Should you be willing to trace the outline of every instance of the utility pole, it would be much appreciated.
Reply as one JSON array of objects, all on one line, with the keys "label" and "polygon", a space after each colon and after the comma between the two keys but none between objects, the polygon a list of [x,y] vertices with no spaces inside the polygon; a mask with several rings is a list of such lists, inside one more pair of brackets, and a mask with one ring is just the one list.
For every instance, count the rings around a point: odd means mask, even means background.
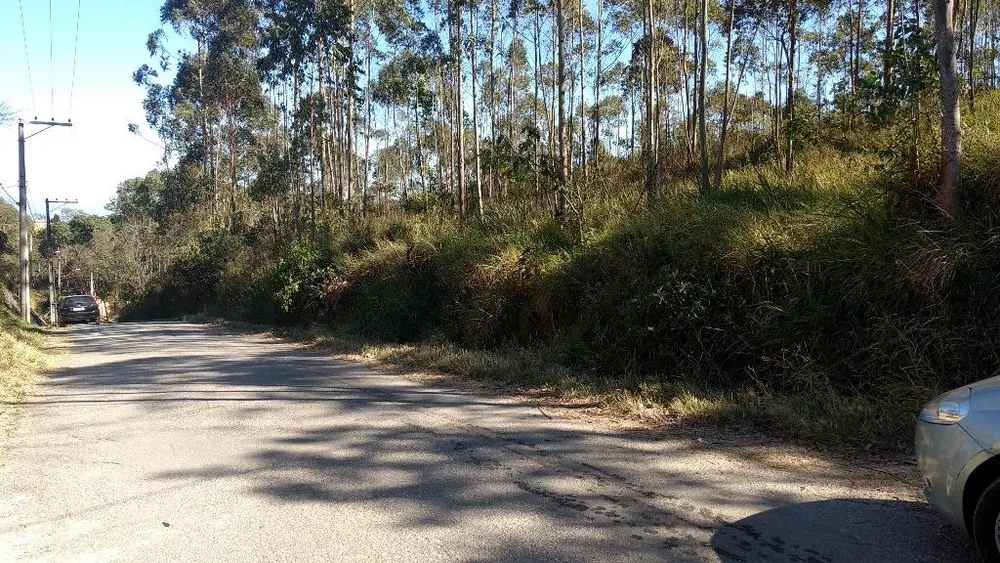
[{"label": "utility pole", "polygon": [[45,198],[46,214],[46,235],[45,256],[47,260],[48,266],[49,296],[49,314],[50,324],[56,324],[57,320],[56,315],[56,305],[55,277],[53,261],[55,250],[54,241],[52,237],[50,210],[50,204],[74,204],[79,202],[76,199],[68,200],[51,199]]},{"label": "utility pole", "polygon": [[20,303],[22,319],[26,322],[31,323],[30,272],[30,248],[29,229],[33,228],[28,215],[27,189],[25,165],[25,144],[26,140],[54,126],[72,126],[72,122],[41,121],[33,120],[29,124],[38,125],[45,125],[45,128],[27,137],[24,134],[24,120],[18,120],[18,153],[19,175],[19,263],[21,288],[20,289]]},{"label": "utility pole", "polygon": [[19,251],[20,289],[20,305],[22,320],[30,323],[30,253],[28,237],[28,217],[27,194],[24,147],[25,143],[23,119],[18,121],[18,128],[19,196]]}]

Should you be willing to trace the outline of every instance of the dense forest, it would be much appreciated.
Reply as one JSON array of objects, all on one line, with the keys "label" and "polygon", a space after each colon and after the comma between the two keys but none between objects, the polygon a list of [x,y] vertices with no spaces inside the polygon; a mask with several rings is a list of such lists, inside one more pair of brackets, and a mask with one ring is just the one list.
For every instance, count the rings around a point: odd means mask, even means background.
[{"label": "dense forest", "polygon": [[798,436],[890,445],[909,440],[907,428],[921,403],[941,390],[995,374],[1000,367],[995,324],[1000,312],[998,164],[1000,5],[994,0],[649,0],[629,3],[618,0],[165,0],[161,13],[164,27],[148,36],[149,62],[133,74],[147,94],[143,109],[165,152],[159,168],[120,185],[107,224],[65,248],[129,319],[205,313],[269,324],[311,325],[375,342],[452,350],[442,369],[567,393],[615,393],[621,404],[654,406],[662,414],[756,423]]}]

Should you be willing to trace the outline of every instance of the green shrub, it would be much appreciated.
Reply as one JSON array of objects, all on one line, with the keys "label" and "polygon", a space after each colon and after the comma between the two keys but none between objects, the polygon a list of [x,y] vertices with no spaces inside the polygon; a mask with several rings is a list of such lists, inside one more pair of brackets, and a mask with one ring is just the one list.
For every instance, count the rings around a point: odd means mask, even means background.
[{"label": "green shrub", "polygon": [[[699,197],[684,177],[664,187],[665,198],[652,210],[641,205],[635,185],[585,199],[565,223],[556,222],[539,206],[523,202],[490,206],[486,221],[462,223],[443,213],[399,210],[354,221],[328,218],[315,243],[263,249],[234,245],[223,235],[206,236],[175,261],[144,303],[158,313],[192,311],[211,305],[258,321],[292,323],[318,322],[368,338],[399,343],[444,339],[465,349],[526,350],[563,366],[550,372],[566,375],[566,366],[590,382],[615,381],[635,397],[709,406],[718,418],[733,417],[803,435],[823,427],[850,436],[849,417],[868,412],[873,421],[856,430],[872,440],[895,442],[923,401],[941,391],[1000,371],[1000,343],[994,327],[1000,313],[1000,232],[993,209],[994,131],[985,125],[970,133],[969,179],[975,199],[968,217],[953,224],[899,212],[899,195],[908,181],[891,166],[876,166],[876,156],[863,153],[843,155],[828,147],[802,151],[796,171],[789,176],[769,165],[749,165],[727,172],[721,189]],[[868,148],[891,145],[891,133],[866,140]],[[683,390],[685,398],[651,389]],[[823,423],[806,424],[807,416],[821,417]],[[238,293],[255,306],[239,305]]]}]

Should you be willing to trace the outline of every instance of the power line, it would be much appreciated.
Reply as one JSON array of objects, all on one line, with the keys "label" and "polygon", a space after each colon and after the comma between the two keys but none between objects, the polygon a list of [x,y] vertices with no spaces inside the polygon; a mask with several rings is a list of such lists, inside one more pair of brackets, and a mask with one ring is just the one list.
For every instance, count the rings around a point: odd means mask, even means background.
[{"label": "power line", "polygon": [[50,36],[50,115],[54,121],[54,113],[54,36],[53,17],[52,0],[49,0],[49,14]]},{"label": "power line", "polygon": [[37,108],[34,91],[27,40],[23,9],[23,0],[19,0],[19,7],[25,55],[28,76],[29,86],[31,94],[34,113],[37,117]]},{"label": "power line", "polygon": [[0,190],[2,190],[4,194],[6,194],[12,203],[12,204],[17,205],[17,201],[10,193],[2,183],[0,183]]},{"label": "power line", "polygon": [[68,117],[71,121],[72,115],[73,100],[75,89],[75,80],[77,64],[77,58],[80,24],[81,16],[82,0],[78,0],[78,5],[76,27],[76,31],[74,43],[73,65],[70,96],[69,101],[69,112]]},{"label": "power line", "polygon": [[32,220],[33,220],[37,217],[31,205],[30,198],[26,198],[26,202],[29,214]]},{"label": "power line", "polygon": [[141,139],[152,145],[156,146],[159,148],[166,150],[167,147],[163,144],[154,141],[144,136],[140,130],[138,125],[130,123],[128,128],[129,132],[134,134]]}]

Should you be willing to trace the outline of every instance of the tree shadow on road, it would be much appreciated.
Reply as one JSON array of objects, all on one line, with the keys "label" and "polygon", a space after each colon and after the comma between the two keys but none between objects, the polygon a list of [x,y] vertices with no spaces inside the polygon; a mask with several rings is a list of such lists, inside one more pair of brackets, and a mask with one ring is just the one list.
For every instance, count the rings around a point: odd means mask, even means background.
[{"label": "tree shadow on road", "polygon": [[[723,561],[800,561],[812,563],[914,561],[913,553],[924,553],[940,561],[978,561],[971,544],[929,510],[925,503],[845,498],[792,504],[761,512],[723,527],[712,536],[711,545]],[[913,523],[920,524],[920,529],[934,533],[915,533]]]},{"label": "tree shadow on road", "polygon": [[[71,334],[81,364],[53,375],[28,402],[26,408],[118,409],[96,417],[88,430],[93,437],[119,433],[115,427],[125,419],[151,429],[145,441],[177,441],[181,434],[217,448],[211,456],[171,459],[172,466],[152,473],[153,481],[229,490],[248,503],[264,502],[273,507],[340,507],[360,516],[358,525],[406,531],[445,542],[456,559],[470,562],[615,560],[688,561],[872,561],[909,563],[970,560],[967,543],[920,503],[846,498],[802,503],[806,490],[847,491],[829,484],[850,480],[836,468],[794,467],[773,470],[761,477],[747,460],[693,441],[638,434],[619,434],[578,422],[554,420],[514,401],[447,387],[418,385],[394,375],[339,362],[323,354],[255,337],[232,337],[222,332],[206,346],[204,328],[185,324],[120,325]],[[54,422],[51,431],[81,433],[80,429]],[[201,445],[169,443],[165,446],[197,450]],[[231,442],[234,436],[250,439],[251,447]],[[190,433],[156,431],[180,426]]]}]

